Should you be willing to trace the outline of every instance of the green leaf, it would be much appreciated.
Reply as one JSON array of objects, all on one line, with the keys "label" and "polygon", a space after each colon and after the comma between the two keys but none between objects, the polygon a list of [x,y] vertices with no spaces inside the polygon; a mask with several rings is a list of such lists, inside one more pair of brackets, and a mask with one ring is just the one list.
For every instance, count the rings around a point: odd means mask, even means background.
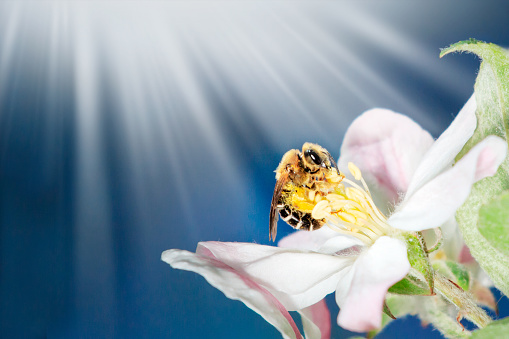
[{"label": "green leaf", "polygon": [[[441,56],[454,52],[461,51],[474,53],[480,57],[482,61],[474,89],[477,105],[477,127],[472,137],[467,143],[456,159],[457,161],[475,145],[489,135],[496,135],[508,141],[509,121],[509,59],[507,51],[496,45],[472,40],[455,43],[442,51]],[[468,199],[458,211],[456,217],[465,241],[474,257],[489,275],[497,288],[509,296],[509,257],[500,254],[499,250],[483,237],[478,229],[479,213],[481,206],[487,203],[504,191],[509,189],[509,161],[507,157],[494,176],[483,179],[475,184]]]},{"label": "green leaf", "polygon": [[509,191],[506,191],[485,205],[481,207],[479,215],[479,231],[488,241],[491,245],[506,255],[509,255]]},{"label": "green leaf", "polygon": [[452,52],[468,52],[476,54],[482,61],[477,79],[474,87],[477,104],[477,128],[474,134],[457,157],[458,160],[479,142],[489,135],[496,135],[508,141],[509,125],[509,57],[506,50],[494,44],[481,42],[471,39],[470,40],[456,43],[441,51],[440,58]]},{"label": "green leaf", "polygon": [[509,330],[509,318],[505,318],[500,320],[499,320],[492,323],[483,329],[479,330],[473,332],[471,338],[474,339],[479,339],[504,338],[508,336]]}]

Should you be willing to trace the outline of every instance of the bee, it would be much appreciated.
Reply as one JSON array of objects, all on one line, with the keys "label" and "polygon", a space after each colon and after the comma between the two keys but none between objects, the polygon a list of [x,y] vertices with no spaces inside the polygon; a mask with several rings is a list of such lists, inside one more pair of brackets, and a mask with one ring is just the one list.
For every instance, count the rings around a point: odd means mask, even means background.
[{"label": "bee", "polygon": [[324,148],[316,144],[310,143],[305,143],[301,150],[293,149],[285,153],[276,171],[276,183],[272,199],[270,213],[270,220],[269,239],[275,241],[277,230],[278,212],[282,219],[291,226],[296,229],[312,231],[321,228],[325,223],[325,219],[314,219],[311,213],[317,201],[336,189],[339,183],[344,179],[344,175],[340,172],[330,153]]}]

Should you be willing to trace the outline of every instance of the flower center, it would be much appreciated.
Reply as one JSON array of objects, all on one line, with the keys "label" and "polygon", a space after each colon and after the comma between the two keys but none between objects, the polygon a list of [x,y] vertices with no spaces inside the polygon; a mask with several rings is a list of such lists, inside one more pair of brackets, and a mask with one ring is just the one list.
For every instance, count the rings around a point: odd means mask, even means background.
[{"label": "flower center", "polygon": [[[392,227],[387,223],[387,219],[374,203],[368,188],[360,170],[357,166],[350,162],[348,167],[354,178],[362,184],[362,187],[358,184],[346,178],[342,181],[334,191],[328,194],[314,206],[312,213],[312,217],[316,219],[326,219],[328,226],[335,231],[353,236],[361,240],[368,245],[372,244],[380,237],[388,234],[392,232]],[[349,185],[347,188],[344,183]]]}]

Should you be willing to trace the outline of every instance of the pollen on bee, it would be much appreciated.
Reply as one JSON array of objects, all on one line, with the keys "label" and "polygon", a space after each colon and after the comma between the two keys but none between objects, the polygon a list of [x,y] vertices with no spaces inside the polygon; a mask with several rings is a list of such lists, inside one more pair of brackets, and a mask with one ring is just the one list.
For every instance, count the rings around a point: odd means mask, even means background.
[{"label": "pollen on bee", "polygon": [[311,189],[308,193],[308,197],[310,201],[314,201],[316,193],[316,191],[312,190]]}]

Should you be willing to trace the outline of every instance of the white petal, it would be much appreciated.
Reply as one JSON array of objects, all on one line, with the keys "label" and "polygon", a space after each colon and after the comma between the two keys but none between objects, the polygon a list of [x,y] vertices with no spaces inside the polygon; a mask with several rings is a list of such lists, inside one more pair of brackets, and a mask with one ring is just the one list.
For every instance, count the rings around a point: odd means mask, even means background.
[{"label": "white petal", "polygon": [[324,299],[321,300],[321,301],[300,311],[299,312],[301,316],[302,321],[305,335],[306,339],[330,339],[331,333],[331,322],[330,313],[328,308]]},{"label": "white petal", "polygon": [[476,106],[475,95],[472,95],[448,128],[442,134],[436,141],[423,158],[412,179],[407,191],[406,196],[410,197],[413,194],[421,187],[452,164],[456,156],[473,134],[476,127],[477,122],[475,114]]},{"label": "white petal", "polygon": [[489,136],[473,148],[454,166],[429,182],[402,203],[388,221],[391,226],[408,231],[420,231],[425,229],[439,227],[455,214],[456,210],[460,207],[469,195],[473,183],[482,178],[494,174],[506,155],[507,145],[504,140],[495,136]]},{"label": "white petal", "polygon": [[198,244],[197,253],[202,254],[209,252],[217,259],[245,275],[250,276],[256,282],[269,290],[290,311],[301,309],[316,303],[335,290],[337,283],[344,273],[344,269],[350,267],[355,260],[353,256],[334,256],[313,252],[244,243],[203,242]]},{"label": "white petal", "polygon": [[405,192],[416,169],[422,158],[433,143],[433,139],[429,133],[408,117],[385,109],[373,109],[364,113],[353,122],[347,131],[341,149],[339,164],[340,168],[346,168],[349,161],[355,163],[360,169],[374,194],[379,195],[378,189],[385,197],[385,201],[396,202],[400,192]]},{"label": "white petal", "polygon": [[284,338],[302,338],[302,337],[295,323],[288,312],[280,302],[265,289],[248,277],[219,261],[210,258],[186,251],[178,250],[169,250],[162,253],[162,260],[170,264],[173,268],[186,270],[195,272],[203,276],[210,284],[223,292],[228,298],[241,301],[247,306],[262,316],[268,322],[281,332]]},{"label": "white petal", "polygon": [[[363,243],[356,238],[335,232],[325,225],[321,229],[314,231],[297,231],[281,239],[278,244],[278,247],[299,249],[315,251],[323,253],[333,253],[357,245],[362,245]],[[328,247],[333,247],[329,250],[321,247],[332,238],[338,238],[333,243],[329,243]]]},{"label": "white petal", "polygon": [[365,332],[381,327],[383,304],[388,288],[405,277],[410,268],[405,244],[401,241],[390,237],[381,237],[364,253],[357,259],[350,273],[351,280],[339,283],[336,295],[336,300],[340,308],[338,319],[338,324],[348,330],[358,332]]},{"label": "white petal", "polygon": [[362,241],[358,239],[351,236],[345,235],[338,235],[327,240],[316,252],[333,255],[335,254],[345,256],[357,256],[365,245]]}]

